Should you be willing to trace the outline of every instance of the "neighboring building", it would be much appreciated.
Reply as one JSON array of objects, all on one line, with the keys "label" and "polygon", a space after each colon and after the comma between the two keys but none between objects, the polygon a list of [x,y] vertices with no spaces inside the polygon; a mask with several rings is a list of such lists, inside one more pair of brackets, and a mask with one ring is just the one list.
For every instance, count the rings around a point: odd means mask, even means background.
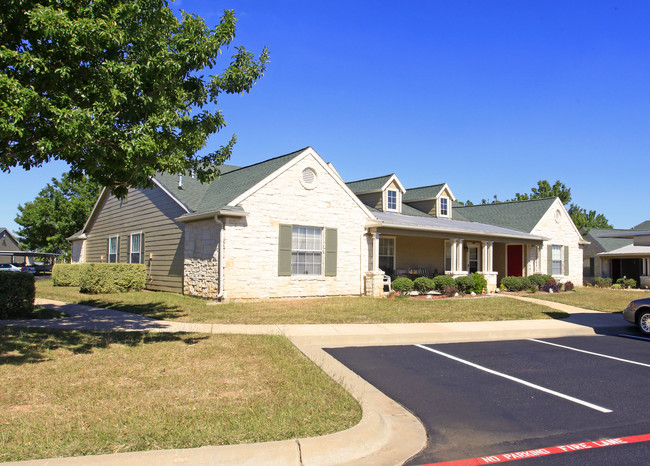
[{"label": "neighboring building", "polygon": [[221,176],[210,184],[202,184],[190,176],[156,175],[152,189],[132,189],[122,202],[103,190],[84,228],[72,237],[73,262],[139,262],[148,265],[147,287],[209,298],[245,299],[345,295],[382,295],[384,274],[414,276],[444,274],[458,276],[477,271],[484,274],[492,291],[502,276],[549,273],[561,281],[582,285],[582,248],[585,243],[558,199],[475,206],[458,206],[449,185],[442,184],[406,190],[395,174],[345,184],[331,164],[327,164],[311,147],[245,167],[222,166]]},{"label": "neighboring building", "polygon": [[[6,228],[0,226],[0,263],[5,264],[14,262],[14,253],[21,251],[18,241],[14,237]],[[22,259],[24,262],[24,257]]]},{"label": "neighboring building", "polygon": [[650,219],[630,229],[591,229],[585,238],[591,243],[584,251],[584,272],[585,280],[592,281],[599,277],[611,278],[614,282],[620,278],[634,278],[640,287],[646,288],[650,287]]}]

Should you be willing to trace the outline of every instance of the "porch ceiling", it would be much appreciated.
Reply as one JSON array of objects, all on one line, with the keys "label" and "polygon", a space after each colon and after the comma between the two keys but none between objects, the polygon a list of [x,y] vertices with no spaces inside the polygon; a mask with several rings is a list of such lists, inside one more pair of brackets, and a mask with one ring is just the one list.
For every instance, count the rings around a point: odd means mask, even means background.
[{"label": "porch ceiling", "polygon": [[381,223],[382,232],[400,234],[449,238],[455,237],[512,241],[534,244],[538,244],[549,238],[544,237],[482,223],[462,221],[444,218],[426,217],[418,217],[389,212],[372,212]]}]

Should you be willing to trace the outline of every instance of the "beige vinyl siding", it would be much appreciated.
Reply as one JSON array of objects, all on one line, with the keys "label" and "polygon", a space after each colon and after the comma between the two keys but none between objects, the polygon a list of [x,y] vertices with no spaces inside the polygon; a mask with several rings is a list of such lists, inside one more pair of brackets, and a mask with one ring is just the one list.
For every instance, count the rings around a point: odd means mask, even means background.
[{"label": "beige vinyl siding", "polygon": [[357,196],[363,203],[369,206],[379,210],[383,210],[383,201],[382,192],[376,192],[378,193],[373,193],[358,195]]},{"label": "beige vinyl siding", "polygon": [[129,190],[128,202],[120,201],[111,195],[106,195],[97,210],[87,230],[86,262],[107,262],[107,238],[112,235],[119,235],[119,263],[129,262],[130,233],[144,232],[144,262],[148,270],[147,288],[154,290],[182,292],[183,286],[184,241],[183,225],[172,220],[186,212],[181,207],[158,187],[152,189],[140,190]]}]

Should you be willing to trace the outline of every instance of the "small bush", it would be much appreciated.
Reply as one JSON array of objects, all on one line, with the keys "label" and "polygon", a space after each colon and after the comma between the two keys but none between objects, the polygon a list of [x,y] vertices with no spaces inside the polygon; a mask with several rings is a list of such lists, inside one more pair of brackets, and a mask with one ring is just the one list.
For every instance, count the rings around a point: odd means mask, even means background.
[{"label": "small bush", "polygon": [[53,286],[64,286],[81,287],[81,282],[82,270],[84,264],[54,264],[52,271]]},{"label": "small bush", "polygon": [[574,289],[574,284],[570,281],[566,281],[568,282],[564,283],[564,290],[567,291],[573,291]]},{"label": "small bush", "polygon": [[547,284],[542,287],[542,291],[549,292],[553,292],[555,293],[560,291],[561,287],[554,279],[550,279],[547,283]]},{"label": "small bush", "polygon": [[595,279],[595,286],[599,288],[608,288],[612,286],[612,279],[610,278],[605,278],[599,277]]},{"label": "small bush", "polygon": [[402,293],[406,293],[410,292],[413,288],[414,284],[412,280],[406,277],[398,277],[392,281],[391,285],[393,290],[398,291]]},{"label": "small bush", "polygon": [[146,267],[142,264],[98,263],[91,263],[87,264],[82,264],[81,274],[80,292],[94,294],[115,293],[119,293],[131,291],[138,291],[144,288],[146,280]]},{"label": "small bush", "polygon": [[458,289],[456,287],[452,286],[446,286],[443,291],[446,297],[454,297],[458,293]]},{"label": "small bush", "polygon": [[477,273],[475,272],[471,274],[474,281],[474,286],[471,291],[477,294],[487,293],[487,281],[483,274]]},{"label": "small bush", "polygon": [[611,286],[612,289],[618,290],[623,289],[623,286],[620,284],[616,283]]},{"label": "small bush", "polygon": [[460,276],[455,279],[457,290],[462,294],[470,293],[475,285],[474,277],[468,276]]},{"label": "small bush", "polygon": [[531,285],[532,286],[536,287],[538,290],[548,283],[548,281],[552,279],[552,276],[550,275],[534,274],[536,275],[529,276],[528,279]]},{"label": "small bush", "polygon": [[637,285],[636,280],[632,279],[620,278],[615,283],[621,286],[621,288],[627,289],[632,288],[636,288]]},{"label": "small bush", "polygon": [[515,291],[513,292],[525,290],[531,287],[531,283],[528,277],[522,277],[508,276],[501,279],[501,284],[509,291]]},{"label": "small bush", "polygon": [[421,293],[425,293],[430,291],[434,289],[435,285],[433,279],[426,277],[419,277],[414,280],[413,284],[415,289],[416,290]]},{"label": "small bush", "polygon": [[455,289],[456,284],[455,280],[451,277],[446,275],[439,275],[434,278],[434,285],[436,290],[440,292],[444,293],[447,287],[454,287]]},{"label": "small bush", "polygon": [[17,272],[0,271],[0,319],[19,319],[27,317],[34,309],[33,305],[35,296],[34,276],[32,274]]}]

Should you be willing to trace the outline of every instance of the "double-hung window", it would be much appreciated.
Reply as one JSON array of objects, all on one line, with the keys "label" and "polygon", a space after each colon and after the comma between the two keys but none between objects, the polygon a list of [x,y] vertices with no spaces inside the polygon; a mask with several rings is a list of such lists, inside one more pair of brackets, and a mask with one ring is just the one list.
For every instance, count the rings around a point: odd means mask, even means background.
[{"label": "double-hung window", "polygon": [[562,250],[562,246],[558,245],[552,245],[552,275],[560,275],[563,273]]},{"label": "double-hung window", "polygon": [[395,211],[399,210],[398,209],[398,194],[397,190],[392,189],[388,189],[386,192],[386,200],[387,198],[386,205],[386,210]]},{"label": "double-hung window", "polygon": [[132,233],[130,236],[130,253],[129,257],[131,263],[143,263],[144,239],[144,233]]},{"label": "double-hung window", "polygon": [[395,252],[395,238],[379,238],[379,268],[386,274],[391,276],[394,274]]},{"label": "double-hung window", "polygon": [[110,236],[108,240],[107,262],[112,263],[117,263],[119,256],[119,236]]},{"label": "double-hung window", "polygon": [[292,275],[322,275],[322,257],[323,253],[322,228],[295,226],[292,229],[292,258],[291,263],[292,271]]},{"label": "double-hung window", "polygon": [[449,216],[449,206],[448,201],[449,201],[447,197],[441,197],[440,200],[440,216]]}]

